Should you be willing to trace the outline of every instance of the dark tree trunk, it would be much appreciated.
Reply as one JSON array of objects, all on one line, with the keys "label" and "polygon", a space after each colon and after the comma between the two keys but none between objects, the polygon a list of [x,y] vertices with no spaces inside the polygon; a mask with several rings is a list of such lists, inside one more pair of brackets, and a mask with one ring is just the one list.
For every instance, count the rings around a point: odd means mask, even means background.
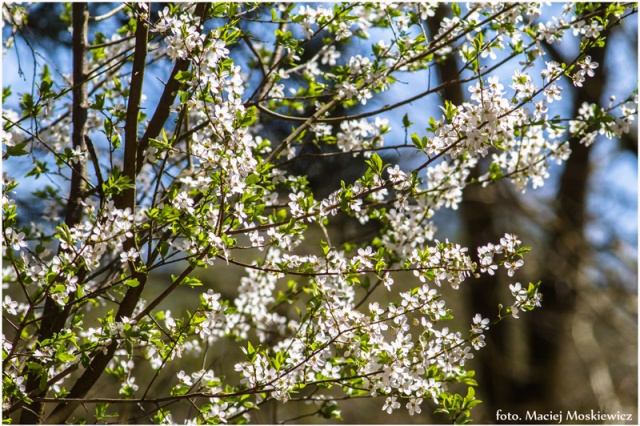
[{"label": "dark tree trunk", "polygon": [[[73,37],[72,41],[73,57],[73,98],[72,121],[73,125],[72,140],[73,148],[86,151],[85,141],[88,104],[87,100],[86,65],[88,26],[89,15],[87,3],[73,3],[72,8],[72,17]],[[81,204],[86,187],[86,164],[78,161],[72,168],[69,196],[65,218],[65,224],[70,228],[81,222],[83,212]],[[39,342],[51,338],[54,334],[59,333],[65,325],[73,303],[69,303],[62,310],[53,299],[47,295],[40,327],[37,334]],[[44,404],[40,402],[33,402],[23,409],[20,418],[20,424],[33,424],[41,422],[44,411]],[[29,372],[26,387],[28,393],[39,392],[46,394],[48,387],[47,383],[41,384],[42,376],[34,371]],[[81,282],[86,271],[80,270],[77,275]],[[66,279],[60,275],[55,282]],[[34,357],[33,362],[40,363]]]},{"label": "dark tree trunk", "polygon": [[[572,154],[566,163],[559,179],[558,191],[553,206],[555,220],[544,239],[548,248],[534,254],[540,257],[541,268],[537,273],[542,283],[540,290],[543,295],[542,308],[521,317],[517,323],[503,324],[491,330],[487,337],[487,346],[478,353],[474,366],[482,387],[479,394],[486,416],[483,421],[496,422],[494,415],[498,409],[522,413],[528,409],[563,410],[569,407],[558,406],[557,382],[563,375],[558,369],[563,341],[570,332],[567,328],[574,310],[576,299],[576,282],[586,246],[584,235],[587,189],[590,170],[589,157],[590,149],[573,138],[570,143]],[[480,194],[478,186],[469,186],[465,190],[461,211],[468,238],[468,244],[471,248],[496,240],[507,231],[517,232],[517,229],[502,229],[503,221],[497,218],[509,215],[504,209],[507,201],[498,186],[488,193],[484,188]],[[470,304],[473,310],[492,317],[499,302],[498,295],[504,283],[497,289],[495,277],[485,276],[472,283]],[[574,117],[583,102],[600,103],[604,86],[603,69],[599,67],[594,78],[586,80],[584,89],[575,91],[576,97],[572,100]],[[599,47],[586,52],[598,63],[604,64],[605,51]],[[562,57],[552,58],[562,63]],[[565,90],[565,100],[570,95]],[[559,54],[552,51],[552,57]]]}]

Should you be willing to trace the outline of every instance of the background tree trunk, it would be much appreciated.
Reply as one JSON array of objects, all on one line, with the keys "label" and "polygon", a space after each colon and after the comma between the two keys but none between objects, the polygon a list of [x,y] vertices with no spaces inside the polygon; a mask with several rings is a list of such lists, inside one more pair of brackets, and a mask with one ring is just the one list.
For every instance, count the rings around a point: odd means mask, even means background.
[{"label": "background tree trunk", "polygon": [[[89,11],[87,3],[73,3],[72,8],[72,15],[73,37],[72,43],[73,63],[73,98],[72,121],[73,125],[72,140],[73,148],[86,152],[85,142],[88,104],[86,74]],[[70,228],[81,222],[82,216],[82,202],[86,186],[86,164],[79,161],[73,165],[70,181],[70,189],[65,219],[65,224]],[[42,317],[47,319],[42,321],[38,334],[38,342],[48,339],[63,329],[72,306],[71,302],[62,310],[52,298],[47,296]],[[21,414],[20,423],[27,424],[40,423],[44,410],[44,404],[37,402],[32,402]],[[26,387],[28,393],[40,388],[46,395],[48,389],[45,383],[44,388],[40,386],[42,376],[34,370],[29,374]],[[58,276],[55,281],[66,280],[65,276]],[[79,279],[86,273],[78,270]],[[38,362],[37,358],[33,358],[33,362]]]}]

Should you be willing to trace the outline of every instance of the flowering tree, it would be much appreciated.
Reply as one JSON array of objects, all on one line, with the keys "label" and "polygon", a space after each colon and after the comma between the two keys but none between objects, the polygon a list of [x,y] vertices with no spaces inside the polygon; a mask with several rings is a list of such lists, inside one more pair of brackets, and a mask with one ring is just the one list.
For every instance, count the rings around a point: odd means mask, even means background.
[{"label": "flowering tree", "polygon": [[[267,401],[305,401],[316,405],[308,415],[340,418],[339,399],[379,396],[382,411],[406,410],[413,416],[429,400],[454,422],[467,422],[475,404],[473,372],[465,364],[483,345],[489,327],[541,305],[537,283],[522,284],[514,277],[529,249],[513,234],[471,249],[436,235],[435,214],[457,208],[466,185],[486,186],[507,178],[521,191],[543,185],[552,163],[561,163],[570,156],[569,138],[591,145],[599,134],[612,139],[627,131],[636,114],[636,95],[606,105],[584,104],[577,116],[550,115],[568,86],[578,91],[599,65],[584,53],[607,42],[600,33],[636,12],[627,4],[568,4],[549,22],[538,4],[452,4],[452,16],[427,25],[438,5],[423,4],[383,5],[349,3],[324,5],[207,3],[161,6],[125,3],[95,17],[86,3],[72,3],[62,15],[72,34],[72,67],[68,73],[55,70],[35,54],[34,89],[18,92],[19,111],[3,110],[4,175],[3,188],[4,296],[3,373],[3,413],[23,423],[62,423],[78,416],[101,422],[118,411],[157,422],[245,422]],[[476,315],[458,330],[441,285],[457,289],[482,274],[512,276],[511,299],[498,306],[494,319]],[[364,158],[365,172],[321,197],[307,177],[289,167],[307,159],[320,162],[343,156]],[[453,55],[461,60],[457,73],[433,84],[428,80],[410,96],[382,105],[379,101],[406,77],[428,72]],[[405,105],[427,98],[440,99],[442,113],[429,119],[427,128],[410,134],[409,127],[426,113],[411,111],[396,123],[389,119]],[[332,243],[332,225],[351,217],[357,230],[374,223],[377,234],[363,242]],[[12,33],[5,40],[5,66],[21,66],[6,59],[25,24],[25,6],[4,4],[3,13]],[[204,267],[245,270],[242,280],[205,289],[199,276]],[[23,190],[44,201],[44,224],[26,223],[17,200]],[[226,377],[210,361],[224,340],[243,350]],[[573,61],[562,64],[545,58],[545,44],[573,42]],[[440,98],[443,89],[455,85],[468,87],[469,99],[459,104]],[[187,288],[189,296],[181,313],[169,311],[169,297]],[[411,170],[384,154],[390,149],[412,155]],[[373,39],[360,54],[345,54],[345,42]],[[288,132],[281,140],[269,139],[269,127],[286,121]],[[120,384],[118,394],[108,395],[96,390],[113,376]],[[492,160],[479,178],[470,173],[483,157]],[[171,265],[177,272],[165,280],[153,274]],[[197,367],[185,360],[195,353],[210,363]],[[147,362],[154,372],[141,378],[134,369]],[[157,94],[151,91],[155,72],[163,82]],[[190,410],[171,415],[176,402],[187,404]],[[390,144],[394,130],[404,130],[404,140]],[[402,286],[406,276],[417,276],[417,286]],[[13,99],[12,88],[3,88],[3,103]],[[95,412],[74,413],[89,403]]]}]

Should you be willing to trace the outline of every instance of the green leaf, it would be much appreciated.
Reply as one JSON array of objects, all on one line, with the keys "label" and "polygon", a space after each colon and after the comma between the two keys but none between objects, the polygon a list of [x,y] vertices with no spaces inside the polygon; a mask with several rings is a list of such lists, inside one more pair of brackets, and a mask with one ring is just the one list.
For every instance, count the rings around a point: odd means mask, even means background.
[{"label": "green leaf", "polygon": [[90,105],[90,108],[96,110],[101,111],[104,107],[105,99],[105,95],[103,94],[96,94],[94,103]]},{"label": "green leaf", "polygon": [[445,102],[445,106],[443,109],[442,105],[440,108],[444,113],[447,120],[451,121],[452,119],[455,115],[457,111],[457,109],[453,104],[451,101],[446,100]]},{"label": "green leaf", "polygon": [[279,29],[276,29],[275,34],[278,44],[286,44],[286,42],[290,40],[293,36],[292,32],[288,31],[284,32]]},{"label": "green leaf", "polygon": [[109,405],[108,403],[98,403],[100,404],[96,404],[95,413],[96,420],[100,421],[109,418],[117,417],[119,416],[117,412],[112,414],[107,414],[107,409]]},{"label": "green leaf", "polygon": [[247,354],[249,361],[253,361],[255,359],[256,351],[257,353],[256,347],[255,349],[249,340],[247,343]]},{"label": "green leaf", "polygon": [[195,277],[185,277],[180,285],[184,285],[192,287],[198,287],[203,285],[203,284],[199,278]]},{"label": "green leaf", "polygon": [[478,32],[478,33],[474,39],[473,42],[473,44],[475,48],[478,53],[481,51],[483,44],[483,36],[482,32]]},{"label": "green leaf", "polygon": [[453,13],[455,17],[459,17],[460,15],[461,10],[459,5],[456,3],[451,3],[451,8]]},{"label": "green leaf", "polygon": [[474,399],[475,395],[475,391],[473,387],[468,387],[468,390],[467,395],[465,398],[465,400],[469,400],[469,401]]},{"label": "green leaf", "polygon": [[7,146],[7,155],[10,156],[14,156],[12,157],[27,155],[28,153],[26,150],[27,142],[22,142],[24,143],[20,143],[13,146]]},{"label": "green leaf", "polygon": [[321,239],[320,243],[324,257],[325,256],[328,254],[329,250],[329,245],[326,241],[322,240]]},{"label": "green leaf", "polygon": [[163,259],[165,258],[168,253],[169,248],[170,246],[167,240],[162,240],[158,245],[157,247],[158,251]]},{"label": "green leaf", "polygon": [[183,82],[191,80],[193,77],[193,73],[189,71],[179,71],[174,78],[178,81]]},{"label": "green leaf", "polygon": [[377,153],[373,153],[370,159],[365,161],[366,162],[376,174],[381,174],[383,170],[384,167],[383,162],[381,158]]},{"label": "green leaf", "polygon": [[22,96],[20,106],[23,110],[31,110],[34,106],[35,105],[32,94],[26,93]]},{"label": "green leaf", "polygon": [[504,175],[502,170],[498,164],[494,162],[490,164],[489,171],[489,176],[492,181],[495,181],[502,178]]},{"label": "green leaf", "polygon": [[257,109],[255,106],[251,106],[253,107],[248,108],[245,113],[246,114],[242,115],[238,112],[238,120],[241,127],[248,127],[254,123],[258,118],[257,113]]},{"label": "green leaf", "polygon": [[408,113],[406,113],[403,117],[402,122],[403,124],[403,128],[408,128],[412,125],[415,124],[409,120]]},{"label": "green leaf", "polygon": [[125,285],[129,286],[130,287],[138,287],[140,284],[139,280],[136,278],[132,278],[134,279],[129,279],[125,281]]},{"label": "green leaf", "polygon": [[3,88],[2,99],[3,104],[10,95],[11,97],[12,91],[10,86],[9,86]]},{"label": "green leaf", "polygon": [[81,352],[81,363],[84,368],[87,368],[89,365],[91,361],[91,358],[89,357],[87,352]]},{"label": "green leaf", "polygon": [[61,362],[68,362],[75,361],[77,357],[73,354],[65,351],[61,351],[58,353],[56,353],[56,360],[57,360]]},{"label": "green leaf", "polygon": [[134,186],[131,182],[131,179],[127,176],[122,175],[117,169],[115,169],[113,175],[109,177],[107,181],[103,183],[102,187],[105,194],[118,194],[125,190],[134,188]]},{"label": "green leaf", "polygon": [[43,369],[41,373],[39,385],[39,388],[43,390],[46,389],[47,389],[48,375],[48,371],[47,369]]},{"label": "green leaf", "polygon": [[31,361],[30,361],[26,363],[27,368],[30,370],[32,370],[39,371],[43,369],[43,367],[41,364]]},{"label": "green leaf", "polygon": [[412,142],[419,150],[423,150],[426,148],[428,141],[427,137],[425,136],[421,138],[416,134],[414,133],[415,134],[411,134],[411,138]]}]

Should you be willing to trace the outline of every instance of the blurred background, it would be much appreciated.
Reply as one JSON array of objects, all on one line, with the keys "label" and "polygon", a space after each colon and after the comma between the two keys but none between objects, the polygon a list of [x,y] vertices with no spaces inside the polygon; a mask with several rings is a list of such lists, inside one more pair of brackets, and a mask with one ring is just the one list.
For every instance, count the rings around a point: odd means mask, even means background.
[{"label": "blurred background", "polygon": [[[602,140],[589,147],[571,141],[572,155],[564,165],[554,167],[550,178],[542,188],[517,194],[509,182],[501,181],[486,188],[469,185],[459,211],[438,211],[436,239],[456,241],[476,252],[474,247],[498,240],[507,232],[516,234],[532,250],[514,280],[524,283],[542,281],[543,307],[497,325],[487,335],[487,345],[470,363],[479,384],[475,395],[484,402],[472,411],[475,423],[497,423],[497,409],[525,416],[525,411],[630,413],[637,424],[638,392],[637,264],[638,252],[638,163],[637,126],[620,140]],[[583,102],[609,104],[611,94],[619,99],[637,86],[637,15],[632,15],[608,34],[606,47],[588,52],[600,66],[580,91],[565,83],[562,101],[553,105],[554,112],[567,116],[575,115]],[[11,85],[15,94],[28,90],[33,69],[31,47],[64,72],[69,67],[70,39],[66,24],[57,19],[64,6],[59,3],[40,3],[30,7],[27,27],[16,42],[18,48],[3,55],[3,86]],[[285,166],[293,173],[307,172],[318,198],[338,188],[341,180],[352,182],[365,168],[361,159],[343,155],[319,162],[314,156],[331,149],[309,144],[307,155]],[[515,281],[502,276],[475,279],[447,297],[462,328],[476,312],[492,319],[497,313],[497,304],[508,299],[508,284]],[[423,135],[430,117],[440,118],[439,107],[445,98],[458,105],[467,99],[467,87],[450,85],[438,96],[424,98],[384,114],[394,131],[385,137],[385,145],[404,144],[406,134],[400,123],[406,112],[414,123],[408,132]],[[425,401],[421,414],[411,417],[402,409],[389,416],[380,410],[384,400],[360,399],[340,403],[345,423],[445,423],[448,418],[432,414],[433,406]],[[398,87],[371,100],[362,111],[401,101],[415,93],[415,86],[437,85],[461,67],[457,55],[436,65],[430,73],[400,74]],[[284,406],[266,405],[251,420],[258,424],[291,419],[293,423],[320,422],[317,418],[298,417],[310,411],[306,404],[293,401]],[[231,299],[244,271],[223,265],[198,272],[204,283]],[[346,216],[331,227],[332,240],[366,242],[375,230],[374,224],[365,229]],[[372,30],[370,40],[350,39],[337,45],[343,58],[356,54],[368,55],[372,43],[392,37],[387,30]],[[562,44],[545,45],[548,59],[569,63],[577,51],[577,42],[569,32]],[[23,191],[17,195],[24,223],[41,221],[42,204]],[[215,370],[234,376],[231,360],[240,353],[233,344],[215,347]],[[282,140],[292,123],[262,118],[264,134],[272,140]],[[381,153],[386,162],[397,162],[406,169],[423,160],[391,150]],[[427,22],[427,30],[433,34],[444,17],[452,15],[448,4],[442,4]],[[244,44],[233,48],[232,55],[250,74],[252,56]],[[241,26],[268,45],[274,39],[257,25],[242,21]],[[184,298],[178,293],[161,308],[182,312]],[[501,72],[501,82],[508,87],[510,75],[519,65],[512,61]],[[160,61],[149,70],[164,79],[170,63]],[[23,166],[15,162],[4,162],[4,171],[18,177]],[[553,16],[563,5],[552,3],[539,20]],[[104,13],[111,5],[91,4],[91,15]],[[155,106],[154,87],[148,86],[146,105]],[[322,44],[309,42],[305,54],[311,57]],[[152,372],[141,362],[134,375],[142,377]],[[3,106],[17,110],[17,99],[6,99]],[[413,277],[403,276],[398,285],[411,287]],[[175,379],[175,371],[163,375],[168,387]],[[249,75],[249,86],[257,84],[259,75]],[[480,161],[478,175],[484,172],[489,164]],[[104,378],[104,386],[119,386]],[[157,275],[157,281],[167,281],[167,276]],[[122,410],[120,419],[132,419]],[[302,252],[317,248],[301,247]],[[164,5],[154,5],[155,12]]]}]

